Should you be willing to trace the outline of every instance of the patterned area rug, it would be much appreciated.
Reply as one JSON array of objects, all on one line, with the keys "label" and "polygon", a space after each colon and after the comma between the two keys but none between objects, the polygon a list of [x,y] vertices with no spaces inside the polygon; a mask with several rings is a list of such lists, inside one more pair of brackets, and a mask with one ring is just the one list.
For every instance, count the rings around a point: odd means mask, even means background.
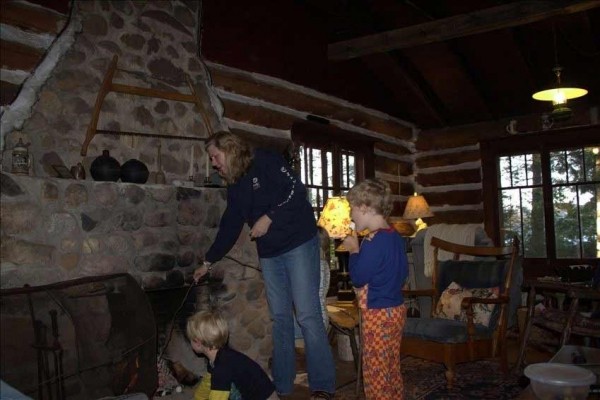
[{"label": "patterned area rug", "polygon": [[[405,400],[473,399],[491,399],[500,400],[516,398],[523,390],[519,384],[519,376],[509,374],[504,378],[497,362],[482,361],[458,364],[454,387],[450,391],[446,387],[443,365],[434,363],[411,357],[406,357],[401,360],[405,389]],[[364,396],[356,396],[355,391],[355,384],[351,384],[337,391],[335,398],[341,400],[353,400],[364,399]]]}]

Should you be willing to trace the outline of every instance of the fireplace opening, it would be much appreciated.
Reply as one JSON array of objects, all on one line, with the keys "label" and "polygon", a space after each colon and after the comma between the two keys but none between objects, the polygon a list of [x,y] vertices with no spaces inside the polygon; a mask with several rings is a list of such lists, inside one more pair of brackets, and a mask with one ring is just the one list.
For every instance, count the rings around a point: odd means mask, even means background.
[{"label": "fireplace opening", "polygon": [[157,333],[153,310],[145,293],[129,274],[111,275],[85,278],[43,286],[0,290],[0,313],[2,332],[0,347],[2,353],[0,373],[2,380],[27,395],[35,399],[90,399],[139,392],[151,397],[157,388]]}]

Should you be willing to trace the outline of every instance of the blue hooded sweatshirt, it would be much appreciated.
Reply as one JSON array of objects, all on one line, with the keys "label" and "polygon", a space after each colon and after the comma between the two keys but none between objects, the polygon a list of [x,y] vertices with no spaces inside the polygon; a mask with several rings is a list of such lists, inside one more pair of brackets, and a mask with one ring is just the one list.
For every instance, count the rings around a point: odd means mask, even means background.
[{"label": "blue hooded sweatshirt", "polygon": [[262,149],[257,149],[248,171],[235,183],[227,187],[227,207],[221,219],[218,233],[212,245],[205,256],[206,261],[215,262],[223,258],[236,243],[245,222],[251,227],[263,215],[268,215],[272,222],[266,234],[256,240],[259,258],[268,258],[278,256],[301,245],[316,235],[317,229],[312,207],[308,201],[306,189],[304,185],[282,156],[276,153]]}]

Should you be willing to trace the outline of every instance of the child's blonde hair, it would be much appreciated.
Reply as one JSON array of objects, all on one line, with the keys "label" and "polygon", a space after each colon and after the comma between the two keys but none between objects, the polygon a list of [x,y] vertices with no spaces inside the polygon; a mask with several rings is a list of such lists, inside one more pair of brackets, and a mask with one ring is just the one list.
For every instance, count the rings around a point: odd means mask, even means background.
[{"label": "child's blonde hair", "polygon": [[391,190],[387,182],[376,178],[370,178],[359,183],[349,190],[346,196],[348,201],[352,207],[356,207],[364,205],[373,209],[376,213],[381,215],[386,218],[390,215],[393,206],[391,198]]},{"label": "child's blonde hair", "polygon": [[220,349],[228,342],[229,332],[227,321],[223,318],[221,314],[215,311],[199,311],[188,319],[187,324],[187,335],[189,339],[198,341],[204,346],[210,349]]}]

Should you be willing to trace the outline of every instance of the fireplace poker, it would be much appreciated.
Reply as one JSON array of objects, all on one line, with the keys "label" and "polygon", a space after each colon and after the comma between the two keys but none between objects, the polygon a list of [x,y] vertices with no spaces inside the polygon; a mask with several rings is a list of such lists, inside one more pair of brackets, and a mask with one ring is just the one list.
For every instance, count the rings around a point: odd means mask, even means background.
[{"label": "fireplace poker", "polygon": [[35,318],[35,314],[33,306],[33,302],[30,293],[27,293],[27,296],[30,314],[32,321],[32,325],[34,333],[34,344],[31,346],[36,349],[37,359],[37,388],[39,399],[43,400],[44,398],[42,387],[43,377],[43,354],[41,350],[37,345],[40,341],[40,334],[37,322]]},{"label": "fireplace poker", "polygon": [[52,380],[50,375],[48,355],[46,351],[50,348],[47,345],[47,327],[43,322],[39,320],[35,320],[35,330],[38,332],[36,336],[39,340],[34,344],[34,348],[35,348],[41,353],[42,365],[42,369],[44,380],[47,389],[48,399],[51,400],[53,399],[52,392]]},{"label": "fireplace poker", "polygon": [[53,342],[51,350],[53,355],[55,373],[56,377],[56,384],[57,400],[64,400],[65,396],[62,358],[63,354],[63,350],[60,344],[59,339],[57,316],[57,311],[53,309],[49,311],[51,319]]}]

